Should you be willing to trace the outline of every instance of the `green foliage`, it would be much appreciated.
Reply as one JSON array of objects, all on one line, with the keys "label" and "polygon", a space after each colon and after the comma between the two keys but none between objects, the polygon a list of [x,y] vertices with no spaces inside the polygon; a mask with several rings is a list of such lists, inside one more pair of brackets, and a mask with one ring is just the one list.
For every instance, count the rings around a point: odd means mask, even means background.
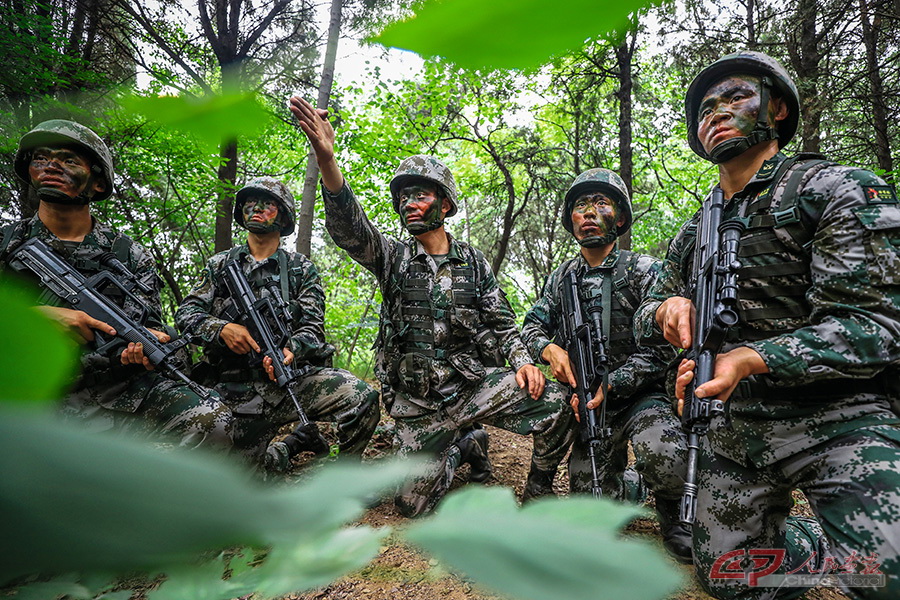
[{"label": "green foliage", "polygon": [[0,389],[4,398],[10,403],[33,403],[46,402],[58,398],[66,384],[73,376],[77,345],[72,339],[62,335],[61,328],[34,309],[36,293],[32,289],[6,281],[0,288],[0,306],[4,306],[3,313],[14,317],[0,319],[0,338],[6,341],[0,345]]},{"label": "green foliage", "polygon": [[644,0],[628,0],[624,2],[588,0],[571,0],[551,6],[541,0],[507,0],[488,2],[477,0],[446,0],[428,2],[417,10],[414,18],[391,25],[373,40],[386,45],[414,51],[424,56],[441,56],[467,68],[505,68],[526,69],[538,67],[550,57],[580,47],[587,38],[614,32],[627,26],[627,16],[649,3]]},{"label": "green foliage", "polygon": [[541,500],[519,509],[511,489],[493,487],[487,488],[471,487],[445,499],[433,517],[410,528],[406,533],[407,537],[447,563],[504,595],[531,600],[597,600],[610,599],[651,600],[672,592],[681,580],[678,573],[658,552],[645,542],[620,538],[617,533],[626,523],[641,513],[640,508],[586,497]]}]

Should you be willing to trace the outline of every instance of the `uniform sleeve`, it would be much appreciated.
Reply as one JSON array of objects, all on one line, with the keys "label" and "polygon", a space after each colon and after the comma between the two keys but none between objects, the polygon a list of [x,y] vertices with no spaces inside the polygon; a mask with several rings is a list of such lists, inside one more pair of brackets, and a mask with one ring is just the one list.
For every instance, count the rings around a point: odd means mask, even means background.
[{"label": "uniform sleeve", "polygon": [[519,335],[514,313],[487,262],[481,253],[473,249],[478,270],[480,271],[480,286],[478,298],[480,312],[483,323],[490,329],[498,340],[500,351],[508,360],[515,371],[532,362],[527,349]]},{"label": "uniform sleeve", "polygon": [[[628,356],[624,363],[610,373],[610,384],[617,396],[628,397],[649,386],[656,384],[663,376],[671,361],[676,356],[676,350],[668,344],[650,346],[639,344],[637,351]],[[648,256],[641,256],[635,270],[632,289],[642,303],[649,297],[662,266],[661,261]]]},{"label": "uniform sleeve", "polygon": [[390,267],[389,260],[390,248],[397,243],[380,232],[370,221],[346,182],[343,188],[335,195],[322,185],[322,191],[326,217],[325,226],[336,245],[348,252],[350,256],[362,266],[372,272],[380,282]]},{"label": "uniform sleeve", "polygon": [[289,342],[289,348],[298,360],[313,362],[321,356],[326,345],[324,325],[325,307],[325,296],[320,277],[314,264],[308,260],[304,260],[301,266],[293,268],[293,277],[297,287],[293,290],[290,306],[292,322],[292,332]]},{"label": "uniform sleeve", "polygon": [[634,316],[635,339],[639,345],[658,345],[669,344],[663,337],[662,331],[656,321],[656,312],[660,305],[667,299],[674,296],[690,297],[687,287],[687,279],[689,274],[682,271],[689,249],[687,242],[686,230],[693,220],[685,224],[670,244],[665,258],[660,266],[658,274],[650,285],[643,299]]},{"label": "uniform sleeve", "polygon": [[816,174],[801,192],[802,196],[816,198],[824,205],[812,242],[810,267],[812,284],[807,296],[812,308],[810,324],[792,332],[747,345],[759,352],[769,369],[771,377],[776,384],[792,386],[833,378],[870,378],[900,359],[900,208],[891,189],[871,172],[843,167],[826,168]]},{"label": "uniform sleeve", "polygon": [[543,288],[541,296],[532,308],[526,313],[521,336],[531,356],[535,363],[548,364],[542,357],[543,350],[551,343],[556,336],[559,328],[560,300],[554,292],[557,288],[558,270],[549,277]]},{"label": "uniform sleeve", "polygon": [[207,264],[202,273],[200,282],[183,301],[176,312],[175,317],[176,326],[182,334],[188,336],[193,343],[206,346],[222,343],[219,336],[223,328],[230,321],[212,315],[212,306],[217,290],[214,274],[219,262],[218,257],[213,257]]}]

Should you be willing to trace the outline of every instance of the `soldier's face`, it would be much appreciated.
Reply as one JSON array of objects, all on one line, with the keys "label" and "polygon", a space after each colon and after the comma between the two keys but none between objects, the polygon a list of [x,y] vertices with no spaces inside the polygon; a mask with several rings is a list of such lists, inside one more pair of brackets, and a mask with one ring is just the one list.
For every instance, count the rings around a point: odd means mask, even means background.
[{"label": "soldier's face", "polygon": [[[729,139],[748,136],[754,129],[759,112],[761,83],[758,77],[747,75],[724,78],[709,88],[704,96],[698,111],[698,137],[705,150],[709,152],[717,145]],[[769,122],[774,123],[773,115],[769,114]]]},{"label": "soldier's face", "polygon": [[408,228],[413,224],[424,226],[430,226],[442,219],[449,209],[449,202],[441,198],[438,194],[437,187],[431,184],[422,183],[408,186],[400,190],[399,213],[404,226]]},{"label": "soldier's face", "polygon": [[616,202],[601,192],[586,192],[575,200],[571,216],[572,217],[573,233],[577,240],[582,240],[589,237],[604,237],[613,232],[617,231],[617,227],[624,224],[625,218],[621,216]]},{"label": "soldier's face", "polygon": [[104,179],[94,176],[91,170],[92,163],[90,158],[76,148],[70,147],[39,147],[34,149],[29,166],[29,176],[34,189],[51,188],[71,198],[75,198],[81,194],[85,194],[89,197],[105,189]]},{"label": "soldier's face", "polygon": [[261,195],[251,195],[245,201],[242,210],[246,227],[251,231],[262,232],[274,231],[279,229],[277,221],[278,220],[279,208],[278,204],[273,198]]}]

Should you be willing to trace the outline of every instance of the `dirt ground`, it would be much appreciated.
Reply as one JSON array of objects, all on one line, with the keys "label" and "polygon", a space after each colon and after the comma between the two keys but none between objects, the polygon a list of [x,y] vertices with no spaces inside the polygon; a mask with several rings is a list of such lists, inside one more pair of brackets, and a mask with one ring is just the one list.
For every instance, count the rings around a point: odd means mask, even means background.
[{"label": "dirt ground", "polygon": [[[419,553],[402,543],[396,534],[392,534],[378,556],[366,567],[324,587],[301,595],[288,596],[293,600],[500,600],[496,596],[457,576],[447,572],[437,561]],[[493,477],[487,485],[500,485],[512,487],[520,497],[530,462],[531,439],[487,426],[490,436],[490,455],[493,465]],[[407,520],[388,502],[367,512],[361,522],[374,526],[389,526],[396,530],[402,528]],[[671,597],[671,600],[707,600],[712,599],[700,589],[691,566],[676,565],[684,571],[686,586]],[[390,421],[382,423],[366,453],[368,458],[376,458],[390,451]],[[659,544],[659,529],[655,519],[640,519],[631,524],[626,531],[628,535],[642,536]],[[846,596],[832,589],[813,589],[803,597],[807,600],[846,600]],[[553,486],[559,495],[567,494],[568,484],[563,472],[559,474]],[[458,473],[453,488],[466,484],[468,467],[464,466]]]}]

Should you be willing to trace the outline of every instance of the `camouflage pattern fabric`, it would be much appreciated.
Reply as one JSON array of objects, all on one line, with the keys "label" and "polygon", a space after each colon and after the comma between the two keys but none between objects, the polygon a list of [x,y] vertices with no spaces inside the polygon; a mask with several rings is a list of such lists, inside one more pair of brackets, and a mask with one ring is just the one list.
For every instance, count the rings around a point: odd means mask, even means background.
[{"label": "camouflage pattern fabric", "polygon": [[[726,418],[715,420],[701,455],[701,489],[694,535],[698,575],[716,597],[771,597],[772,590],[751,589],[739,581],[712,579],[709,572],[723,552],[756,548],[784,548],[791,489],[802,489],[828,538],[820,540],[807,532],[805,541],[787,544],[787,565],[809,558],[809,549],[827,545],[836,557],[879,554],[889,587],[853,590],[862,597],[895,597],[900,573],[900,521],[896,518],[900,480],[899,420],[890,404],[897,401],[896,366],[900,360],[900,255],[892,240],[900,239],[900,210],[893,190],[869,171],[840,166],[824,166],[803,179],[792,199],[785,194],[770,208],[773,213],[786,203],[795,202],[801,216],[796,225],[804,235],[793,247],[783,227],[769,227],[783,243],[779,252],[756,254],[739,277],[740,336],[726,344],[726,350],[742,344],[760,353],[771,373],[743,380],[726,406]],[[663,339],[654,316],[662,300],[672,296],[690,297],[688,289],[696,218],[684,226],[672,242],[657,284],[636,315],[635,328],[645,341]],[[784,154],[768,160],[746,187],[726,204],[725,218],[738,215],[756,218],[752,203],[772,189],[785,190],[787,176],[774,180]],[[796,290],[807,315],[791,313],[777,298],[769,299],[755,291],[777,285]],[[767,233],[764,226],[742,235],[741,254],[753,254],[755,237]]]},{"label": "camouflage pattern fabric", "polygon": [[[323,187],[327,228],[335,243],[376,276],[383,294],[376,371],[386,391],[385,404],[396,422],[401,454],[424,450],[439,456],[432,473],[407,487],[401,494],[399,504],[408,514],[418,514],[433,507],[445,492],[449,483],[447,475],[455,467],[449,446],[458,436],[459,430],[472,422],[490,423],[520,433],[532,433],[534,437],[534,462],[543,469],[555,470],[567,451],[570,440],[571,411],[563,402],[563,394],[554,386],[548,386],[539,402],[533,402],[514,382],[514,372],[532,362],[518,334],[513,313],[482,253],[451,237],[449,254],[444,257],[429,256],[417,240],[398,241],[381,234],[370,222],[349,188],[345,186],[337,195]],[[491,331],[512,370],[485,367],[476,353],[461,352],[454,364],[444,357],[427,361],[427,394],[419,395],[396,388],[395,356],[402,353],[399,331],[403,326],[399,309],[401,284],[411,261],[431,272],[424,293],[434,310],[434,348],[444,350],[471,345],[474,333],[483,325]],[[451,296],[452,265],[470,264],[475,270],[475,306],[459,312],[456,325],[452,326],[446,308],[454,306]]]},{"label": "camouflage pattern fabric", "polygon": [[[122,348],[105,353],[98,352],[94,344],[84,346],[81,358],[81,374],[64,400],[63,415],[84,422],[85,426],[98,431],[112,428],[154,433],[164,432],[179,438],[182,445],[195,446],[207,443],[230,446],[231,413],[221,402],[204,400],[184,385],[170,380],[155,372],[149,372],[140,365],[121,365],[119,358]],[[114,301],[123,302],[122,308],[131,318],[138,319],[143,307],[149,311],[145,326],[153,329],[167,330],[160,317],[159,280],[152,259],[144,249],[125,236],[95,221],[93,229],[81,243],[62,241],[49,231],[36,215],[31,219],[4,227],[0,236],[5,246],[0,253],[0,269],[6,271],[8,255],[23,242],[33,237],[42,239],[87,278],[102,269],[96,259],[99,253],[117,250],[117,256],[152,293],[146,294],[135,288],[134,293],[139,302],[110,296]]]},{"label": "camouflage pattern fabric", "polygon": [[[622,478],[627,462],[627,444],[631,439],[636,457],[636,468],[655,495],[668,499],[680,498],[684,482],[686,439],[677,416],[662,389],[663,376],[669,362],[674,356],[674,351],[664,347],[637,347],[631,325],[636,305],[646,296],[655,280],[661,262],[649,256],[620,252],[616,246],[601,265],[591,268],[581,254],[557,268],[549,277],[538,301],[526,315],[522,335],[535,361],[545,362],[540,355],[551,341],[565,348],[565,340],[556,339],[560,332],[562,308],[561,283],[568,272],[574,269],[581,273],[581,288],[582,309],[586,312],[601,301],[602,281],[607,277],[616,277],[616,268],[620,261],[626,262],[627,295],[614,286],[609,342],[607,348],[610,364],[610,393],[606,419],[614,434],[603,444],[600,463],[604,495],[625,500]],[[590,493],[592,475],[586,447],[577,435],[569,461],[570,488],[572,492]]]},{"label": "camouflage pattern fabric", "polygon": [[175,315],[177,327],[203,348],[204,360],[209,366],[216,389],[234,413],[235,422],[233,434],[236,447],[251,461],[259,462],[269,442],[281,426],[297,420],[296,409],[284,391],[270,381],[260,365],[251,367],[247,356],[239,355],[228,349],[218,335],[230,319],[226,316],[232,305],[223,277],[224,264],[235,254],[257,298],[279,292],[280,262],[285,265],[288,281],[288,309],[292,318],[288,347],[295,355],[295,365],[314,364],[314,369],[294,385],[294,392],[310,420],[337,423],[341,452],[361,453],[375,429],[379,417],[378,392],[348,372],[330,367],[334,348],[324,340],[324,292],[315,265],[303,255],[279,249],[268,259],[256,261],[245,244],[235,250],[218,253],[209,260],[199,283],[184,300]]}]

